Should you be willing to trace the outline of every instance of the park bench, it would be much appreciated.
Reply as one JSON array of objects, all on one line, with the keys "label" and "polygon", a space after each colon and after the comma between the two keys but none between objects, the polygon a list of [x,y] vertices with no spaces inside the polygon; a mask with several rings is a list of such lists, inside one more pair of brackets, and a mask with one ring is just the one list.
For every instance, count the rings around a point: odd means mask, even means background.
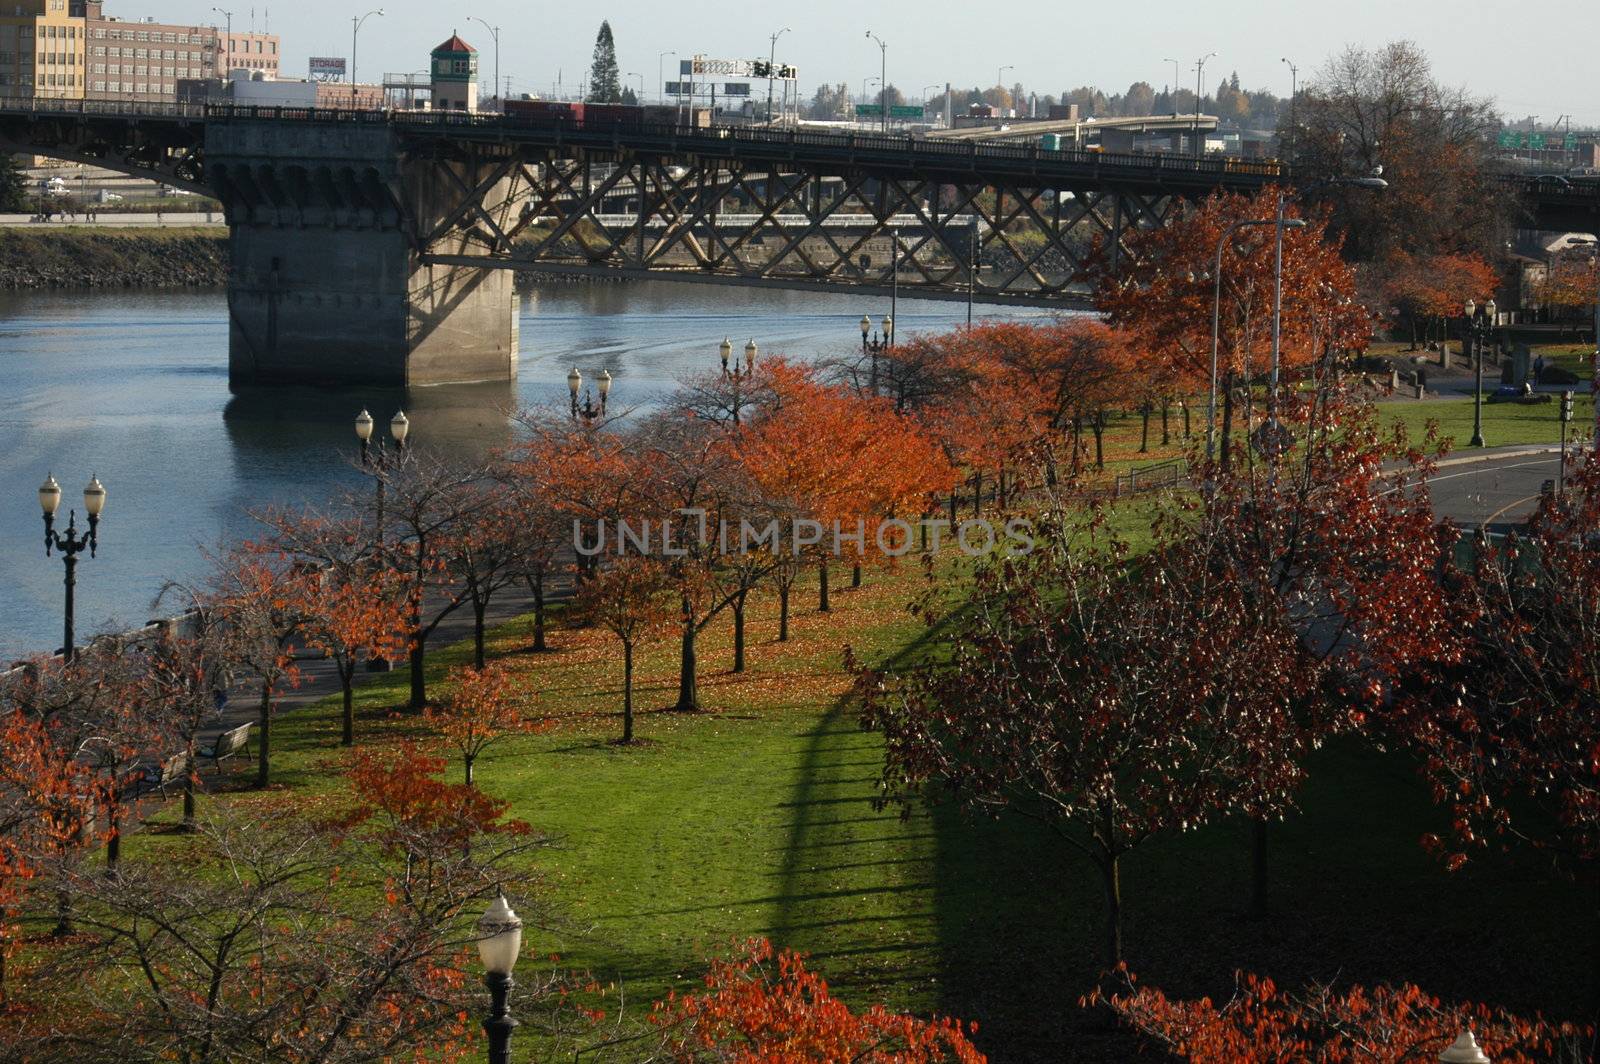
[{"label": "park bench", "polygon": [[181,786],[189,775],[189,760],[187,754],[177,753],[160,762],[149,765],[145,774],[140,793],[158,792],[163,799],[168,797],[169,788]]},{"label": "park bench", "polygon": [[241,754],[248,756],[248,741],[252,724],[246,723],[220,734],[209,744],[200,747],[197,751],[197,757],[203,761],[210,761],[219,775],[221,770],[220,765],[223,760]]}]

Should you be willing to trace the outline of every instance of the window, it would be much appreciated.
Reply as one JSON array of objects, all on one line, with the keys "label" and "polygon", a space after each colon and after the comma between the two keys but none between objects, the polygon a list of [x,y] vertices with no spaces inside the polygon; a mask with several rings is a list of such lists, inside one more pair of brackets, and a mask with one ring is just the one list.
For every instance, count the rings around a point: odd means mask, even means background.
[{"label": "window", "polygon": [[93,55],[97,57],[105,57],[107,50],[104,46],[98,46],[93,49]]},{"label": "window", "polygon": [[167,32],[162,35],[163,42],[168,43],[177,43],[177,34],[174,32]]},{"label": "window", "polygon": [[106,87],[107,83],[103,81],[96,81],[92,83],[92,91],[99,92],[103,92],[107,91]]},{"label": "window", "polygon": [[172,50],[164,50],[162,53],[162,58],[166,60],[172,60],[176,57],[176,53]]}]

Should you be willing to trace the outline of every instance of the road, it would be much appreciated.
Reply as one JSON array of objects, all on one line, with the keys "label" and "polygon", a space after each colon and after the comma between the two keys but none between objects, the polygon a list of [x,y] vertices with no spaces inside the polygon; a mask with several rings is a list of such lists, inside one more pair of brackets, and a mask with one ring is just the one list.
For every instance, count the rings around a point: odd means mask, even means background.
[{"label": "road", "polygon": [[1450,519],[1463,528],[1487,527],[1490,531],[1505,531],[1526,519],[1536,507],[1543,482],[1557,478],[1560,461],[1559,448],[1549,445],[1494,448],[1452,456],[1442,461],[1436,474],[1429,482],[1435,510],[1441,519]]}]

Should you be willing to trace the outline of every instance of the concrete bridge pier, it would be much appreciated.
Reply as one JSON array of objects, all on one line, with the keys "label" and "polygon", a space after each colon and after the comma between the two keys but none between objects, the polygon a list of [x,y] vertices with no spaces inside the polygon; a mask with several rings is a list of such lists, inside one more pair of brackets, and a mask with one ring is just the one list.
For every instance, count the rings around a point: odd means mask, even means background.
[{"label": "concrete bridge pier", "polygon": [[516,374],[519,337],[514,277],[511,271],[424,264],[421,249],[459,254],[482,251],[482,234],[491,220],[505,232],[522,206],[505,167],[468,156],[448,160],[408,155],[387,123],[292,123],[224,120],[207,124],[208,176],[228,215],[232,261],[229,289],[231,387],[281,384],[329,384],[397,387],[511,380]]}]

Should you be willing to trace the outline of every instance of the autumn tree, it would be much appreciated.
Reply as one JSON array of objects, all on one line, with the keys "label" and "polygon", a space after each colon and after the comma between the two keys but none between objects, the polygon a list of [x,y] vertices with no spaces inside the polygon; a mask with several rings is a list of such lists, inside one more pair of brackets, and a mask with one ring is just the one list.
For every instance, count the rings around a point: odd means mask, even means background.
[{"label": "autumn tree", "polygon": [[484,669],[486,649],[486,613],[493,600],[505,590],[525,581],[529,562],[538,567],[544,557],[538,544],[531,559],[524,545],[522,521],[529,511],[525,501],[516,499],[507,485],[487,476],[471,488],[472,499],[463,506],[461,518],[452,532],[441,539],[440,562],[442,573],[464,592],[466,602],[472,611],[474,659],[477,668]]},{"label": "autumn tree", "polygon": [[1130,975],[1125,990],[1092,994],[1085,1004],[1109,1007],[1121,1021],[1164,1050],[1195,1064],[1279,1064],[1286,1061],[1315,1060],[1322,1064],[1409,1064],[1436,1060],[1466,1032],[1473,1033],[1473,1041],[1495,1064],[1552,1064],[1576,1050],[1578,1033],[1572,1028],[1482,1005],[1447,1005],[1413,985],[1339,988],[1318,984],[1296,993],[1285,992],[1268,979],[1240,974],[1233,997],[1220,1005],[1207,998],[1191,1001],[1174,1001],[1157,989],[1138,986]]},{"label": "autumn tree", "polygon": [[[1127,253],[1114,258],[1100,248],[1092,266],[1096,303],[1112,325],[1125,329],[1151,357],[1168,361],[1175,384],[1196,389],[1209,388],[1211,372],[1211,331],[1215,294],[1215,253],[1229,227],[1242,222],[1258,223],[1236,231],[1224,247],[1218,324],[1223,453],[1228,455],[1233,419],[1233,398],[1237,386],[1266,371],[1271,359],[1275,252],[1272,222],[1276,217],[1277,189],[1268,188],[1252,197],[1220,193],[1190,207],[1168,225],[1136,234]],[[1304,216],[1293,199],[1286,205],[1285,216],[1307,224],[1284,232],[1281,366],[1289,377],[1317,362],[1328,347],[1363,349],[1370,335],[1370,320],[1356,301],[1354,271],[1342,261],[1324,214]],[[1328,344],[1329,324],[1336,339]]]},{"label": "autumn tree", "polygon": [[410,707],[418,711],[427,704],[426,667],[426,643],[438,626],[470,600],[469,588],[450,569],[448,561],[461,559],[456,547],[485,500],[479,489],[484,473],[478,468],[460,467],[408,451],[406,460],[390,471],[387,480],[386,522],[396,531],[397,541],[386,548],[386,555],[393,559],[394,573],[403,583],[409,626]]},{"label": "autumn tree", "polygon": [[769,1061],[822,1064],[849,1061],[871,1064],[981,1064],[986,1059],[970,1042],[961,1022],[941,1017],[926,1021],[891,1012],[880,1004],[857,1013],[832,995],[824,979],[807,969],[801,956],[790,951],[777,951],[765,939],[748,942],[733,959],[715,959],[704,979],[705,991],[675,995],[657,1004],[650,1020],[664,1030],[664,1058],[683,1064],[719,1062],[753,1064]]},{"label": "autumn tree", "polygon": [[1568,472],[1563,492],[1545,498],[1524,534],[1496,544],[1482,537],[1470,542],[1472,558],[1446,583],[1466,637],[1461,660],[1414,676],[1401,703],[1401,726],[1423,756],[1437,799],[1450,810],[1455,839],[1436,841],[1455,867],[1484,846],[1519,842],[1541,850],[1570,870],[1589,868],[1600,855],[1600,632],[1600,561],[1594,531],[1600,518],[1600,463],[1590,461]]},{"label": "autumn tree", "polygon": [[[312,817],[288,802],[209,808],[182,860],[130,862],[119,879],[80,874],[69,881],[82,913],[82,935],[58,949],[37,976],[42,986],[81,1006],[37,1012],[9,1044],[35,1059],[267,1060],[279,1064],[346,1064],[383,1059],[465,1060],[480,1054],[473,952],[474,923],[497,884],[522,884],[521,862],[544,840],[503,816],[506,807],[465,786],[437,781],[443,763],[406,748],[389,757],[355,754],[351,802]],[[557,977],[519,980],[519,997],[559,997]],[[518,908],[536,919],[531,896],[518,891]]]},{"label": "autumn tree", "polygon": [[378,555],[377,544],[368,537],[369,526],[357,518],[331,519],[312,513],[281,512],[262,516],[274,533],[274,543],[287,557],[316,568],[319,578],[297,581],[289,588],[300,596],[294,607],[301,620],[299,637],[309,649],[322,652],[333,662],[342,689],[341,745],[352,746],[355,741],[354,679],[360,662],[393,659],[404,652],[409,631],[404,585]]},{"label": "autumn tree", "polygon": [[1372,264],[1364,271],[1363,285],[1376,288],[1376,297],[1390,314],[1403,320],[1409,327],[1412,349],[1416,348],[1419,338],[1426,337],[1432,324],[1443,326],[1448,319],[1462,317],[1467,300],[1483,302],[1492,297],[1498,286],[1499,278],[1491,263],[1476,254],[1442,254],[1419,256],[1397,249],[1384,260]]},{"label": "autumn tree", "polygon": [[634,555],[620,558],[604,566],[580,590],[577,603],[579,614],[617,637],[623,648],[623,731],[621,743],[630,744],[634,736],[633,680],[635,650],[641,643],[670,629],[674,621],[681,619],[680,607],[675,600],[673,582],[661,560]]},{"label": "autumn tree", "polygon": [[1299,679],[1279,661],[1294,654],[1294,634],[1266,612],[1236,608],[1226,581],[1192,571],[1189,552],[1158,550],[1131,565],[1126,550],[1099,520],[1060,512],[1044,515],[1035,528],[1031,552],[998,557],[980,565],[970,595],[948,614],[928,608],[929,623],[944,623],[950,657],[886,675],[855,666],[864,725],[885,735],[884,788],[890,801],[946,795],[975,810],[1010,811],[1041,821],[1097,868],[1106,894],[1105,959],[1108,968],[1122,959],[1122,857],[1156,833],[1193,828],[1234,807],[1241,781],[1295,773],[1278,714],[1260,710],[1291,698]]},{"label": "autumn tree", "polygon": [[463,761],[465,784],[474,785],[474,767],[477,760],[490,746],[512,734],[534,730],[536,724],[524,714],[520,700],[511,689],[511,677],[502,666],[464,667],[452,670],[449,677],[452,687],[442,704],[425,709],[425,718],[431,727],[460,752]]},{"label": "autumn tree", "polygon": [[1296,128],[1279,133],[1292,152],[1296,175],[1310,183],[1322,178],[1380,173],[1389,186],[1380,196],[1332,184],[1314,194],[1333,208],[1331,229],[1345,240],[1345,253],[1355,262],[1383,262],[1398,251],[1428,259],[1440,254],[1464,254],[1496,259],[1506,235],[1508,212],[1490,163],[1494,135],[1501,125],[1491,102],[1438,81],[1428,57],[1415,42],[1399,41],[1371,50],[1354,44],[1333,57],[1305,83],[1294,110]]},{"label": "autumn tree", "polygon": [[210,586],[201,592],[174,586],[163,593],[163,598],[184,600],[207,617],[207,621],[223,633],[221,656],[232,668],[256,683],[259,689],[256,786],[263,789],[269,785],[272,730],[278,693],[285,687],[297,685],[300,676],[293,645],[307,623],[305,605],[315,597],[311,586],[321,578],[315,566],[292,560],[270,546],[249,542],[218,559]]}]

